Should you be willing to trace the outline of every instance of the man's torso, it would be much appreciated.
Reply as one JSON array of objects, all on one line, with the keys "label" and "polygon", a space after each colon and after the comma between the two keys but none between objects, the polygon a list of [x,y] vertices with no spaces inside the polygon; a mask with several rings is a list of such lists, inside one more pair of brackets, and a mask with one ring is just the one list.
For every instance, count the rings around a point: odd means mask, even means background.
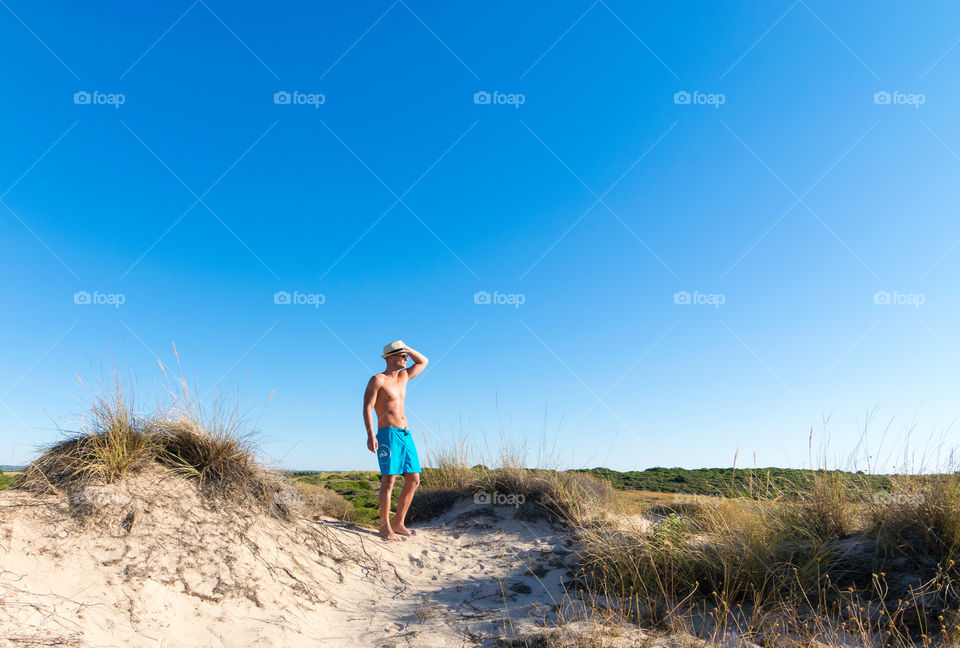
[{"label": "man's torso", "polygon": [[379,387],[376,394],[374,405],[378,420],[378,428],[391,427],[407,428],[407,423],[404,410],[404,403],[407,381],[406,371],[402,370],[393,376],[385,374],[378,374],[379,379]]}]

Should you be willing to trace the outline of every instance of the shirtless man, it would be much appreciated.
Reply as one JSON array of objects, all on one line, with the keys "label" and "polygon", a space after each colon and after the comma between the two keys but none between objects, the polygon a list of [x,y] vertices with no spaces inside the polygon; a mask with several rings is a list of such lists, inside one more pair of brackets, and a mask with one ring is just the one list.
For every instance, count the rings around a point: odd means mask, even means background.
[{"label": "shirtless man", "polygon": [[[383,347],[383,356],[386,361],[386,370],[370,378],[364,393],[363,416],[367,434],[367,448],[378,456],[381,475],[381,485],[379,493],[379,503],[381,523],[379,533],[386,540],[399,542],[401,535],[410,536],[416,534],[404,526],[405,518],[420,480],[421,467],[404,412],[404,402],[408,380],[421,373],[428,363],[428,359],[420,353],[406,346],[400,339]],[[398,474],[403,474],[404,482],[398,501],[394,523],[390,524],[390,508],[392,491]],[[374,409],[377,415],[378,429],[374,435],[372,420]],[[409,357],[414,363],[409,369],[404,368]]]}]

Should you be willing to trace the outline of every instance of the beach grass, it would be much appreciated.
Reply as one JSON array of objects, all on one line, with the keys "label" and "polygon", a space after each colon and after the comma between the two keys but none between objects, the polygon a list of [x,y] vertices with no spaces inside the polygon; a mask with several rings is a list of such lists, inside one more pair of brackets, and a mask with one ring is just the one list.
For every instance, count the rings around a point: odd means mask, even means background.
[{"label": "beach grass", "polygon": [[854,470],[813,469],[782,472],[775,478],[756,472],[739,481],[734,470],[672,471],[675,478],[694,471],[699,480],[672,481],[661,491],[662,480],[644,490],[629,490],[626,479],[605,480],[614,470],[564,471],[522,468],[519,459],[501,462],[498,468],[469,467],[463,459],[449,455],[424,472],[423,481],[434,509],[445,491],[468,496],[471,489],[519,494],[570,526],[578,548],[579,568],[568,588],[569,609],[583,610],[582,617],[601,618],[613,625],[636,625],[659,632],[698,636],[710,645],[727,646],[731,638],[764,646],[862,646],[866,648],[958,645],[960,638],[960,475],[949,461],[937,471],[905,471],[887,475],[868,474]]},{"label": "beach grass", "polygon": [[146,414],[139,411],[132,398],[131,390],[115,379],[110,389],[97,396],[80,430],[41,449],[40,455],[24,469],[15,487],[36,493],[69,495],[87,486],[108,484],[157,465],[196,483],[201,492],[213,501],[252,507],[279,518],[288,519],[300,502],[295,490],[282,475],[265,467],[258,459],[256,433],[237,408],[215,406],[207,410],[190,398],[184,382],[183,391],[160,409]]},{"label": "beach grass", "polygon": [[889,646],[947,646],[960,640],[960,572],[957,568],[960,544],[960,474],[900,475],[885,489],[865,481],[851,483],[842,473],[826,471],[805,476],[793,488],[793,496],[760,501],[747,497],[672,496],[628,502],[651,522],[644,530],[610,523],[580,526],[578,537],[584,553],[580,578],[591,599],[622,614],[623,619],[657,628],[693,633],[719,642],[730,633],[766,646],[806,645],[818,641],[826,645]]}]

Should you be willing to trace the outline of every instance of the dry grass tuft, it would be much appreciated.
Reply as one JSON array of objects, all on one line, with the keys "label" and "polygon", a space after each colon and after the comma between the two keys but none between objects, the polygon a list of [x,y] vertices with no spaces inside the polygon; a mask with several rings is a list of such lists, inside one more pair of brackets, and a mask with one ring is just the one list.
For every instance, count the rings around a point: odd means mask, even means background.
[{"label": "dry grass tuft", "polygon": [[876,493],[870,502],[869,516],[872,528],[887,549],[899,555],[920,553],[933,556],[938,563],[945,565],[960,563],[960,473],[955,472],[951,474],[933,475],[921,479],[900,477],[896,480],[894,490],[889,493]]},{"label": "dry grass tuft", "polygon": [[462,497],[472,498],[480,492],[490,497],[498,496],[519,497],[533,509],[555,520],[573,525],[586,524],[589,519],[607,509],[611,502],[613,490],[609,482],[598,480],[590,474],[523,467],[519,456],[506,450],[501,452],[499,467],[492,469],[482,465],[469,467],[466,446],[461,442],[452,449],[447,447],[431,457],[432,467],[423,469],[422,486],[415,496],[411,511],[411,520],[426,520],[441,514]]},{"label": "dry grass tuft", "polygon": [[257,460],[255,437],[234,409],[224,416],[219,411],[213,416],[205,417],[199,407],[182,404],[149,416],[137,415],[118,380],[110,397],[98,397],[81,432],[49,446],[26,469],[17,487],[33,492],[67,494],[79,491],[88,485],[109,484],[139,472],[152,465],[161,464],[186,478],[195,480],[200,491],[215,501],[253,507],[281,519],[290,519],[300,504],[295,488],[280,475],[263,467]]},{"label": "dry grass tuft", "polygon": [[357,510],[352,503],[340,494],[328,488],[324,485],[297,481],[296,484],[303,502],[302,512],[309,517],[325,516],[348,522],[356,522],[360,519]]},{"label": "dry grass tuft", "polygon": [[112,396],[98,398],[91,409],[86,432],[50,445],[25,469],[19,487],[36,492],[52,492],[90,483],[111,483],[150,464],[156,456],[158,447],[155,431],[156,422],[154,418],[137,416],[118,387]]},{"label": "dry grass tuft", "polygon": [[287,519],[295,512],[299,498],[296,492],[280,475],[261,466],[255,456],[256,446],[253,434],[244,430],[242,422],[234,418],[206,420],[181,413],[177,416],[160,419],[155,427],[159,450],[156,459],[186,477],[196,479],[202,492],[213,497],[241,504],[252,504],[276,517]]}]

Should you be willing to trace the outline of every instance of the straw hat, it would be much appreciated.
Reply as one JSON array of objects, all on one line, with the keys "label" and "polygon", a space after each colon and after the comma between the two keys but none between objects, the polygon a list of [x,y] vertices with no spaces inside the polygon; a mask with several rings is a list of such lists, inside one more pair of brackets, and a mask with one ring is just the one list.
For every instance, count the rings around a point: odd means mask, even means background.
[{"label": "straw hat", "polygon": [[381,357],[383,358],[400,353],[404,353],[408,350],[402,340],[396,340],[383,347],[383,353]]}]

